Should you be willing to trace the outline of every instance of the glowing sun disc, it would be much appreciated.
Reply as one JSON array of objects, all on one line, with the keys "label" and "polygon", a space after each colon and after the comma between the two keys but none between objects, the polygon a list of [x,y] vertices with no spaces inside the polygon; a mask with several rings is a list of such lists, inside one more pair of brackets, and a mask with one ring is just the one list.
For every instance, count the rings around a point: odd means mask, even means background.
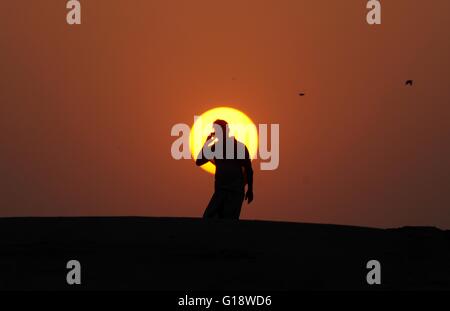
[{"label": "glowing sun disc", "polygon": [[[258,145],[258,134],[256,126],[248,116],[242,112],[236,109],[228,107],[217,107],[205,112],[195,120],[190,133],[190,149],[193,159],[196,160],[208,135],[213,131],[212,125],[215,120],[220,119],[227,121],[230,129],[230,135],[235,137],[239,141],[243,143],[247,146],[250,156],[253,159],[257,153]],[[208,172],[214,174],[215,172],[215,166],[209,162],[201,167]]]}]

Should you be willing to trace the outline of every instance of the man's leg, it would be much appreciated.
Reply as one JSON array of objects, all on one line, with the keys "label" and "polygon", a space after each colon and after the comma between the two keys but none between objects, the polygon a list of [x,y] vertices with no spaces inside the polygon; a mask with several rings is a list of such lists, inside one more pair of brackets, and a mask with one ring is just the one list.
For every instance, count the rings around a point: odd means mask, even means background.
[{"label": "man's leg", "polygon": [[217,191],[215,191],[205,211],[204,210],[203,218],[206,219],[219,218],[224,204],[224,198],[223,194],[222,194]]},{"label": "man's leg", "polygon": [[241,210],[245,195],[245,192],[233,191],[228,191],[227,194],[224,204],[224,218],[238,220],[240,216]]}]

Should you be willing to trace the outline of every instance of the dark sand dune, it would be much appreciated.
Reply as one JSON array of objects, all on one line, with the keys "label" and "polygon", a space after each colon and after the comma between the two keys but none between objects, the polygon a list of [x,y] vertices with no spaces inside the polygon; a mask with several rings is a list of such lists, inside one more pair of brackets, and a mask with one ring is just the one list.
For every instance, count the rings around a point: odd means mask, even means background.
[{"label": "dark sand dune", "polygon": [[[369,289],[450,289],[450,232],[428,227],[412,227],[386,230],[344,226],[256,221],[204,221],[200,219],[162,218],[12,218],[0,220],[0,289],[75,289],[66,284],[66,262],[72,259],[80,260],[82,268],[82,284],[78,289],[223,290]],[[366,263],[373,258],[381,262],[382,285],[369,286],[366,282]]]}]

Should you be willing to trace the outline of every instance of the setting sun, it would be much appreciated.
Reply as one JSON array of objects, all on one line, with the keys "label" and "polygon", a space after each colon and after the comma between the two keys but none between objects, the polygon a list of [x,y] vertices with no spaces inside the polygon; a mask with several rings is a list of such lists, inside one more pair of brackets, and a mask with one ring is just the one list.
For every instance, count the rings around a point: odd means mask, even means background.
[{"label": "setting sun", "polygon": [[[230,135],[235,137],[239,141],[245,144],[249,150],[250,156],[253,160],[257,152],[258,146],[258,134],[256,126],[248,116],[242,112],[236,109],[228,107],[218,107],[207,111],[197,118],[196,119],[191,129],[190,136],[190,149],[193,159],[196,160],[199,153],[200,152],[207,137],[213,130],[212,125],[215,120],[222,119],[228,122],[230,130]],[[210,162],[202,166],[203,169],[210,173],[215,174],[215,166]]]}]

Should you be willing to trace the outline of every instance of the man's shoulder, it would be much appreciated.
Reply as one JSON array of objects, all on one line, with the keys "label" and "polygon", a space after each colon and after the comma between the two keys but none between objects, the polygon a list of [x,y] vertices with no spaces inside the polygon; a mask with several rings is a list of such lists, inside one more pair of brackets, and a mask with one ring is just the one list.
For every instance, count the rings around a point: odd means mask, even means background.
[{"label": "man's shoulder", "polygon": [[239,148],[243,148],[247,149],[247,146],[246,145],[235,138],[234,137],[234,142],[237,147]]}]

